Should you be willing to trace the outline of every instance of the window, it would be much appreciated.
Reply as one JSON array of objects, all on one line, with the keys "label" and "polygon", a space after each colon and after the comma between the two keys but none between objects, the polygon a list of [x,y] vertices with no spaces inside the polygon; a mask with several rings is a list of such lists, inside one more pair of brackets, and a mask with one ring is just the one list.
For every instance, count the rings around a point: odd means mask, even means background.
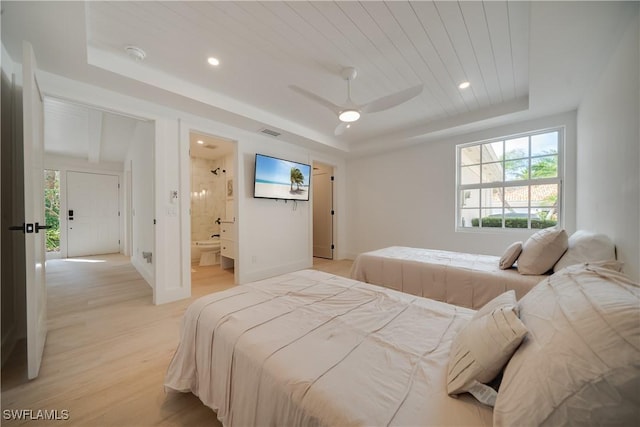
[{"label": "window", "polygon": [[540,229],[556,225],[560,221],[561,199],[563,129],[559,128],[461,145],[457,146],[457,230],[490,229],[500,228],[505,229]]},{"label": "window", "polygon": [[44,170],[44,186],[45,208],[45,223],[52,228],[46,229],[46,252],[60,252],[60,226],[59,222],[60,214],[60,171],[56,170]]}]

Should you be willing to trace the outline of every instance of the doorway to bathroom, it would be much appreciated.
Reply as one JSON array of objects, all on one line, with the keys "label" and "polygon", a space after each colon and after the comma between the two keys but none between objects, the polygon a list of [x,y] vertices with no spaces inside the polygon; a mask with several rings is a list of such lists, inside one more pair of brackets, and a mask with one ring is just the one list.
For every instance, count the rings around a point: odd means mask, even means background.
[{"label": "doorway to bathroom", "polygon": [[189,133],[190,147],[190,193],[191,235],[191,272],[192,286],[196,286],[200,283],[209,283],[217,278],[224,277],[228,281],[228,276],[234,277],[235,257],[235,217],[234,188],[235,142],[226,139],[193,131]]}]

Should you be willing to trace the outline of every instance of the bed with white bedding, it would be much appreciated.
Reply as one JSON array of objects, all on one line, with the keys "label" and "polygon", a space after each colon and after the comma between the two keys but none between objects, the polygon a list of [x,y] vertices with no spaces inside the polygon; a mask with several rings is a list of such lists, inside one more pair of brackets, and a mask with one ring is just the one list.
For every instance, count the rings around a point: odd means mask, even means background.
[{"label": "bed with white bedding", "polygon": [[275,425],[279,426],[434,425],[492,425],[492,408],[483,405],[466,393],[456,399],[446,395],[447,367],[452,339],[474,314],[472,310],[422,298],[318,271],[305,270],[235,287],[200,298],[190,305],[184,316],[181,341],[167,372],[164,386],[169,390],[194,393],[215,412],[225,426]]},{"label": "bed with white bedding", "polygon": [[503,270],[499,267],[500,257],[495,256],[427,249],[394,246],[359,254],[352,265],[351,277],[357,280],[407,293],[474,309],[480,308],[497,296],[508,290],[514,290],[518,299],[522,297],[531,289],[549,275],[522,275],[514,268]]},{"label": "bed with white bedding", "polygon": [[[493,425],[497,427],[521,425],[635,425],[640,417],[640,327],[638,320],[640,286],[620,272],[622,265],[614,259],[570,265],[547,277],[518,301],[513,290],[503,293],[475,311],[316,271],[306,270],[248,284],[206,296],[194,301],[185,312],[180,343],[164,379],[167,390],[194,393],[215,412],[225,426],[276,426]],[[480,404],[471,395],[491,406]]]}]

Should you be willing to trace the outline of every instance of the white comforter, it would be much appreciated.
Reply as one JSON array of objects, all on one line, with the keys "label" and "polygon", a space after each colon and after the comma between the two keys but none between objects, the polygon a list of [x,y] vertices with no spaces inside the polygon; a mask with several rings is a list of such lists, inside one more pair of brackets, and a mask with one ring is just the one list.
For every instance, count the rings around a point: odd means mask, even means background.
[{"label": "white comforter", "polygon": [[167,372],[165,383],[167,389],[197,394],[207,406],[212,408],[225,426],[247,426],[262,425],[281,426],[492,425],[492,411],[467,395],[457,399],[447,396],[445,385],[447,361],[452,338],[463,324],[472,316],[473,311],[312,270],[306,270],[236,287],[200,298],[190,305],[184,316],[181,341]]},{"label": "white comforter", "polygon": [[499,257],[495,256],[396,246],[360,254],[352,264],[351,277],[357,280],[456,305],[475,309],[479,309],[494,298],[508,290],[514,290],[518,299],[525,295],[528,291],[549,275],[520,275],[516,269],[500,270],[499,265]]}]

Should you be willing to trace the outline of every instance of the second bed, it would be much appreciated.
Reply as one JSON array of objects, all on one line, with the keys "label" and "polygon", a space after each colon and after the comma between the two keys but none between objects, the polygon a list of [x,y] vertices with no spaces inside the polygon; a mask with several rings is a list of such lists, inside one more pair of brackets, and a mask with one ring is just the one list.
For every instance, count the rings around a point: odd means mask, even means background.
[{"label": "second bed", "polygon": [[357,280],[393,289],[399,291],[473,309],[478,309],[497,296],[509,290],[514,290],[518,299],[522,297],[531,289],[549,275],[521,275],[515,268],[504,270],[499,269],[500,257],[495,256],[427,249],[394,246],[360,254],[354,262],[351,271],[351,277]]}]

